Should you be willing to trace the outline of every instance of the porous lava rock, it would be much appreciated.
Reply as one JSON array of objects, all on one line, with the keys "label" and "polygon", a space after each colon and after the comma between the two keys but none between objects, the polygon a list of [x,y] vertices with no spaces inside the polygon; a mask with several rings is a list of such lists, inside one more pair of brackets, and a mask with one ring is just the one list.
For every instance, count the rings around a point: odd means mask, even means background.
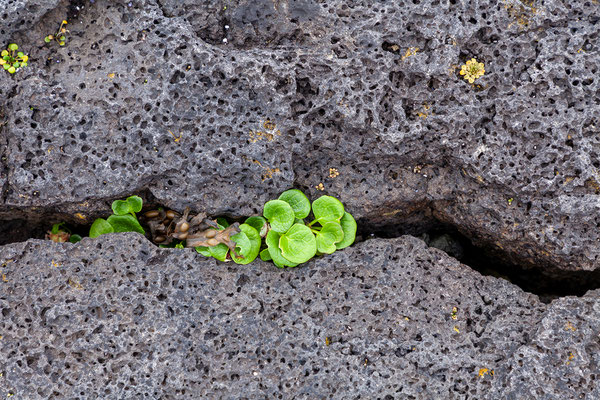
[{"label": "porous lava rock", "polygon": [[[530,267],[569,270],[594,270],[600,263],[600,171],[598,48],[600,2],[527,1],[443,2],[400,2],[288,0],[189,1],[139,0],[125,2],[101,1],[61,3],[30,28],[10,33],[30,55],[30,65],[13,76],[0,74],[5,164],[1,217],[31,219],[48,214],[84,224],[108,210],[109,201],[134,193],[147,194],[147,200],[181,210],[186,206],[211,214],[250,215],[259,212],[262,203],[292,186],[308,190],[313,198],[325,191],[340,198],[363,224],[377,230],[410,221],[418,230],[437,221],[453,226],[480,245],[497,250],[505,259]],[[69,11],[72,3],[85,3],[85,8],[71,19],[66,47],[42,41]],[[485,75],[472,85],[459,76],[460,65],[472,57],[485,64]],[[33,2],[15,2],[19,11]]]},{"label": "porous lava rock", "polygon": [[0,28],[0,48],[5,49],[5,41],[13,42],[18,40],[20,36],[19,32],[31,29],[36,25],[45,14],[59,6],[59,0],[46,0],[42,1],[30,0],[0,0],[0,21],[2,21]]},{"label": "porous lava rock", "polygon": [[597,398],[599,302],[597,290],[581,298],[564,298],[547,305],[504,280],[481,275],[414,237],[369,240],[294,269],[282,270],[261,261],[245,266],[207,260],[192,250],[160,249],[136,233],[104,235],[75,245],[36,240],[3,246],[1,258],[4,281],[0,283],[0,347],[0,394],[30,399],[82,398],[282,398],[456,399]]}]

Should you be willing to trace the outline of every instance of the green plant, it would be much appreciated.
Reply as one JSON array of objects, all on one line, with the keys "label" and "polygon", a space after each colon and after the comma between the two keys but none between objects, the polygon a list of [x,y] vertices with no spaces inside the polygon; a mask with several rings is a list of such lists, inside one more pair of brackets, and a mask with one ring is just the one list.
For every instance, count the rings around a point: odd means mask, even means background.
[{"label": "green plant", "polygon": [[[316,255],[330,254],[337,250],[350,246],[355,241],[357,225],[351,214],[345,211],[343,204],[332,196],[321,196],[311,204],[309,200],[300,190],[292,189],[281,194],[278,199],[269,201],[263,206],[263,217],[257,216],[250,217],[239,227],[240,232],[231,236],[236,254],[231,255],[231,248],[221,244],[213,246],[200,246],[195,248],[200,254],[223,261],[230,259],[239,264],[247,264],[253,261],[259,253],[262,260],[271,261],[279,268],[294,267],[309,260]],[[304,221],[312,211],[314,218],[309,224]],[[218,231],[226,228],[220,224],[213,230]],[[265,242],[261,245],[261,238],[265,238]]]},{"label": "green plant", "polygon": [[[230,225],[225,218],[208,219],[204,212],[191,217],[189,207],[181,215],[175,211],[159,209],[146,212],[144,216],[154,242],[162,247],[179,248],[194,248],[199,253],[207,257],[212,257],[220,261],[233,261],[239,264],[249,264],[259,256],[263,261],[272,261],[278,268],[293,267],[308,261],[316,255],[330,254],[351,245],[356,237],[357,225],[352,215],[345,211],[343,204],[336,198],[329,196],[321,196],[312,203],[300,190],[292,189],[281,194],[278,199],[269,201],[264,205],[263,216],[250,216],[241,225],[238,221]],[[135,215],[142,210],[142,199],[137,196],[131,196],[124,200],[117,200],[112,203],[113,214],[106,219],[99,218],[95,220],[90,229],[89,237],[94,238],[106,233],[119,232],[136,232],[146,234]],[[62,224],[56,224],[53,228],[53,232],[58,235]],[[312,222],[305,221],[312,211]]]},{"label": "green plant", "polygon": [[[264,215],[269,222],[273,221],[289,223],[289,211],[293,212],[295,219],[289,229],[276,229],[271,225],[272,230],[268,233],[266,241],[267,247],[266,251],[261,252],[261,259],[266,260],[271,259],[279,267],[292,267],[307,261],[316,255],[330,254],[337,250],[347,247],[353,243],[356,236],[357,224],[351,214],[345,211],[343,204],[336,198],[324,195],[320,197],[311,204],[307,197],[300,191],[296,189],[285,191],[276,201],[266,202]],[[287,203],[289,208],[278,203],[276,213],[271,212],[272,203],[281,201]],[[311,208],[314,218],[310,223],[305,223],[304,219],[310,214]]]},{"label": "green plant", "polygon": [[60,46],[64,46],[66,42],[66,34],[70,32],[64,27],[69,23],[65,20],[63,20],[56,34],[52,35],[52,34],[45,37],[44,40],[46,43],[50,43],[52,40],[56,40],[57,42]]},{"label": "green plant", "polygon": [[0,53],[0,65],[7,71],[12,74],[13,74],[21,68],[28,66],[28,56],[21,52],[16,52],[19,48],[17,44],[13,43],[9,44],[8,48]]},{"label": "green plant", "polygon": [[68,241],[72,243],[76,243],[82,239],[80,235],[76,234],[72,234],[70,230],[62,225],[66,224],[63,222],[61,223],[53,224],[51,231],[48,231],[46,235],[46,239],[51,240],[57,243],[63,243]]},{"label": "green plant", "polygon": [[131,196],[124,200],[115,200],[112,204],[113,215],[110,216],[106,219],[99,218],[95,220],[90,229],[89,237],[95,238],[103,234],[118,232],[137,232],[142,234],[146,234],[136,217],[136,213],[141,211],[142,207],[142,199],[137,196]]}]

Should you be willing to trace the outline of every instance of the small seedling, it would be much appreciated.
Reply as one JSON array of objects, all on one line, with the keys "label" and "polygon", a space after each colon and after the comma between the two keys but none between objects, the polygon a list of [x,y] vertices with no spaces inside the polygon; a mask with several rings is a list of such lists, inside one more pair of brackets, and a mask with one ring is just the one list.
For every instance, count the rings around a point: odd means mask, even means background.
[{"label": "small seedling", "polygon": [[66,37],[67,33],[70,33],[70,31],[66,29],[67,21],[68,20],[63,20],[56,34],[52,35],[52,34],[45,37],[44,40],[46,43],[50,43],[52,40],[56,40],[56,41],[60,46],[64,46],[66,42]]},{"label": "small seedling", "polygon": [[0,53],[0,65],[7,71],[12,74],[13,74],[21,68],[28,66],[28,56],[21,51],[17,51],[19,48],[17,44],[13,43],[9,44],[8,48]]},{"label": "small seedling", "polygon": [[[146,212],[144,216],[145,221],[150,229],[152,240],[161,247],[178,248],[194,248],[199,253],[207,257],[212,257],[220,261],[233,261],[239,264],[249,264],[259,256],[263,261],[272,261],[278,268],[293,267],[308,261],[316,255],[330,254],[337,250],[350,246],[355,240],[357,229],[356,221],[339,200],[330,196],[321,196],[311,204],[308,198],[300,190],[293,189],[283,192],[278,199],[269,201],[264,205],[263,216],[253,216],[246,219],[244,223],[236,222],[230,225],[225,218],[208,219],[204,212],[191,217],[189,208],[180,214],[172,210],[159,209]],[[97,218],[90,229],[90,237],[94,238],[106,233],[119,232],[134,232],[145,233],[135,215],[142,210],[142,199],[137,196],[132,196],[124,200],[117,200],[112,203],[113,215],[106,219]],[[53,233],[59,235],[60,229],[61,223],[53,226]],[[312,212],[313,218],[309,224],[304,221]]]},{"label": "small seedling", "polygon": [[62,225],[66,224],[63,222],[61,223],[53,224],[51,231],[48,231],[46,235],[46,239],[51,240],[56,243],[62,243],[69,242],[74,243],[78,242],[82,239],[80,235],[76,234],[72,234],[70,230]]},{"label": "small seedling", "polygon": [[137,212],[141,211],[142,207],[142,199],[137,196],[131,196],[124,200],[115,200],[112,204],[112,209],[114,214],[105,219],[99,218],[95,220],[90,229],[89,237],[95,238],[103,234],[118,232],[137,232],[142,234],[146,234],[144,230],[141,226],[136,216]]},{"label": "small seedling", "polygon": [[[300,191],[296,189],[285,191],[278,200],[287,202],[295,214],[296,218],[293,225],[284,233],[273,229],[268,233],[266,242],[268,251],[261,252],[261,259],[266,260],[271,259],[279,267],[292,267],[307,261],[315,255],[330,254],[336,250],[345,248],[352,244],[356,238],[357,224],[351,214],[345,211],[343,204],[336,198],[329,196],[321,196],[311,204],[307,197]],[[264,214],[271,224],[271,220],[281,220],[286,212],[282,211],[273,215]],[[309,224],[303,221],[312,211],[314,218]]]}]

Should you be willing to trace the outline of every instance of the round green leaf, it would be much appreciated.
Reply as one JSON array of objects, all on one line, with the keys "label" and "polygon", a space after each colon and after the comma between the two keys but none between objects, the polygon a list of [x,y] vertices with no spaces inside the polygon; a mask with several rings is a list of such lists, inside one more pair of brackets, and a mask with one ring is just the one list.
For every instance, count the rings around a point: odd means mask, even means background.
[{"label": "round green leaf", "polygon": [[330,196],[324,195],[319,198],[313,202],[312,207],[313,213],[316,220],[322,224],[329,221],[339,221],[344,214],[344,207],[342,203],[337,199]]},{"label": "round green leaf", "polygon": [[298,265],[297,263],[293,263],[282,256],[281,249],[279,248],[280,234],[272,230],[270,230],[267,235],[265,241],[268,247],[269,253],[275,265],[280,268],[285,267],[294,267]]},{"label": "round green leaf", "polygon": [[229,251],[229,249],[226,244],[221,243],[220,244],[210,247],[209,248],[210,255],[216,259],[223,262],[227,260],[227,255]]},{"label": "round green leaf", "polygon": [[72,243],[76,243],[82,240],[82,237],[80,235],[76,234],[72,234],[69,239],[70,242]]},{"label": "round green leaf", "polygon": [[117,215],[125,215],[130,213],[131,207],[129,203],[125,200],[114,200],[112,204],[112,209],[114,214]]},{"label": "round green leaf", "polygon": [[258,255],[260,250],[261,240],[259,233],[251,226],[247,224],[241,224],[239,228],[241,232],[231,237],[236,243],[236,251],[238,247],[238,242],[236,238],[239,235],[243,235],[247,241],[247,243],[243,243],[244,248],[240,248],[239,252],[244,258],[239,259],[233,255],[232,256],[233,261],[239,264],[248,264],[253,261]]},{"label": "round green leaf", "polygon": [[279,242],[279,246],[282,252],[282,256],[292,262],[300,264],[306,262],[316,254],[317,247],[315,235],[312,232],[310,228],[302,224],[294,224],[285,234],[281,235]]},{"label": "round green leaf", "polygon": [[12,65],[14,66],[12,67],[19,68],[20,64],[18,61],[15,61]]},{"label": "round green leaf", "polygon": [[[240,231],[240,232],[230,237],[235,243],[235,248],[237,253],[245,258],[246,254],[250,251],[251,247],[251,243],[248,237],[244,231]],[[236,258],[232,253],[232,259]]]},{"label": "round green leaf", "polygon": [[3,64],[3,68],[6,70],[8,70],[10,67],[10,65],[8,64]]},{"label": "round green leaf", "polygon": [[336,249],[335,243],[339,242],[343,239],[344,235],[343,229],[339,223],[335,222],[326,222],[320,231],[316,236],[317,247],[318,251],[325,254],[329,254],[333,253]]},{"label": "round green leaf", "polygon": [[47,36],[44,38],[44,40],[46,43],[50,43],[51,39]]},{"label": "round green leaf", "polygon": [[8,49],[14,51],[18,50],[18,45],[14,43],[10,44],[9,44],[8,48],[10,48]]},{"label": "round green leaf", "polygon": [[141,198],[138,196],[134,195],[129,197],[126,200],[129,205],[130,211],[131,212],[136,213],[141,211],[143,202]]},{"label": "round green leaf", "polygon": [[265,249],[260,252],[260,256],[261,260],[266,261],[270,261],[272,260],[272,256],[271,258],[268,248],[266,249]]},{"label": "round green leaf", "polygon": [[136,218],[131,215],[110,215],[107,220],[110,225],[112,225],[114,232],[137,232],[141,234],[145,234],[144,230],[141,226]]},{"label": "round green leaf", "polygon": [[261,237],[263,237],[266,235],[268,228],[267,222],[265,218],[258,216],[252,216],[247,219],[246,218],[245,224],[247,224],[253,227],[258,232]]},{"label": "round green leaf", "polygon": [[4,57],[8,56],[8,52],[7,50],[3,50],[0,54],[0,56]]},{"label": "round green leaf", "polygon": [[23,62],[21,63],[21,67],[26,67],[28,64],[29,63]]},{"label": "round green leaf", "polygon": [[304,219],[309,215],[311,208],[310,201],[304,193],[297,189],[293,189],[283,192],[278,199],[289,203],[295,213],[295,217],[299,219]]},{"label": "round green leaf", "polygon": [[194,248],[198,253],[206,257],[210,257],[212,256],[211,253],[209,249],[209,247],[202,246],[198,246]]},{"label": "round green leaf", "polygon": [[264,204],[263,214],[270,224],[272,230],[281,233],[287,232],[293,224],[295,220],[295,214],[291,206],[287,202],[280,200],[271,200]]},{"label": "round green leaf", "polygon": [[23,52],[19,52],[17,53],[18,57],[23,57],[24,55],[24,53]]},{"label": "round green leaf", "polygon": [[99,218],[94,221],[94,222],[90,228],[89,238],[95,238],[103,234],[111,233],[115,231],[114,230],[111,224],[106,221],[105,219]]},{"label": "round green leaf", "polygon": [[342,228],[344,233],[344,237],[340,242],[336,243],[336,249],[342,249],[349,246],[354,243],[356,236],[357,228],[357,224],[355,220],[351,214],[346,211],[340,222]]},{"label": "round green leaf", "polygon": [[14,66],[10,66],[8,69],[8,72],[12,74],[16,72],[16,70]]}]

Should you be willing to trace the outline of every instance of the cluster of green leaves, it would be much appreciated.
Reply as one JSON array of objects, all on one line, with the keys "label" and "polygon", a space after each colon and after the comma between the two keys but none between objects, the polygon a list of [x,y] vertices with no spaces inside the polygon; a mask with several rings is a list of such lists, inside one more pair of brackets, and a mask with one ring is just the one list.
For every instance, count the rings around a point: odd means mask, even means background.
[{"label": "cluster of green leaves", "polygon": [[0,65],[7,71],[13,75],[19,69],[28,65],[28,56],[21,51],[17,51],[19,48],[17,44],[13,43],[8,45],[7,49],[0,52]]},{"label": "cluster of green leaves", "polygon": [[57,42],[60,46],[64,46],[66,42],[66,35],[69,31],[67,30],[65,26],[69,23],[65,20],[63,20],[56,34],[52,35],[47,35],[44,39],[45,43],[49,43],[53,40],[56,40]]},{"label": "cluster of green leaves", "polygon": [[[330,254],[337,250],[350,246],[355,241],[357,226],[356,221],[350,213],[346,212],[342,203],[336,198],[324,195],[320,197],[311,204],[307,197],[300,190],[294,189],[282,193],[278,200],[271,200],[265,204],[263,214],[271,226],[266,238],[267,248],[259,254],[264,261],[271,260],[279,267],[294,267],[309,260],[315,255]],[[310,214],[312,210],[313,218],[311,222],[306,224],[305,220]]]},{"label": "cluster of green leaves", "polygon": [[[237,254],[230,254],[232,261],[241,264],[249,264],[259,255],[263,261],[272,261],[278,268],[294,267],[309,260],[316,255],[330,254],[337,250],[350,246],[355,240],[357,228],[356,221],[350,213],[346,212],[342,203],[336,198],[329,196],[321,196],[311,204],[305,194],[295,188],[282,193],[278,199],[269,201],[264,205],[263,216],[254,216],[247,219],[240,227],[241,232],[231,237],[235,241]],[[201,247],[195,248],[199,253],[222,261],[226,261],[229,250],[226,245],[221,244],[211,247]],[[219,221],[219,230],[225,229],[227,222]],[[312,212],[313,217],[310,223],[304,222]],[[261,238],[265,239],[263,244]]]},{"label": "cluster of green leaves", "polygon": [[131,196],[124,200],[115,200],[112,204],[113,215],[109,216],[107,219],[99,218],[95,220],[90,229],[89,237],[95,238],[103,234],[118,232],[137,232],[142,234],[146,234],[136,217],[136,213],[141,211],[142,207],[142,199],[138,196]]},{"label": "cluster of green leaves", "polygon": [[[239,227],[239,232],[231,236],[230,248],[226,243],[219,243],[213,246],[195,248],[198,253],[222,261],[232,260],[239,264],[249,264],[259,256],[263,261],[272,261],[278,268],[293,267],[308,261],[316,255],[330,254],[351,245],[356,238],[357,224],[352,215],[345,211],[343,204],[336,198],[324,195],[311,203],[305,194],[295,188],[282,193],[278,199],[269,201],[264,205],[263,216],[253,216],[246,219]],[[106,219],[100,218],[96,219],[90,228],[89,237],[95,238],[103,234],[118,232],[134,232],[146,234],[135,215],[142,210],[142,199],[137,196],[131,196],[124,200],[117,200],[112,203],[113,214]],[[60,224],[54,224],[48,235],[49,239],[62,242],[67,241],[75,242],[81,240],[80,235],[73,235]],[[225,230],[230,225],[224,218],[217,218],[217,228],[208,228],[217,231]],[[175,241],[161,247],[185,248],[185,241]],[[311,222],[304,221],[312,214]]]}]

